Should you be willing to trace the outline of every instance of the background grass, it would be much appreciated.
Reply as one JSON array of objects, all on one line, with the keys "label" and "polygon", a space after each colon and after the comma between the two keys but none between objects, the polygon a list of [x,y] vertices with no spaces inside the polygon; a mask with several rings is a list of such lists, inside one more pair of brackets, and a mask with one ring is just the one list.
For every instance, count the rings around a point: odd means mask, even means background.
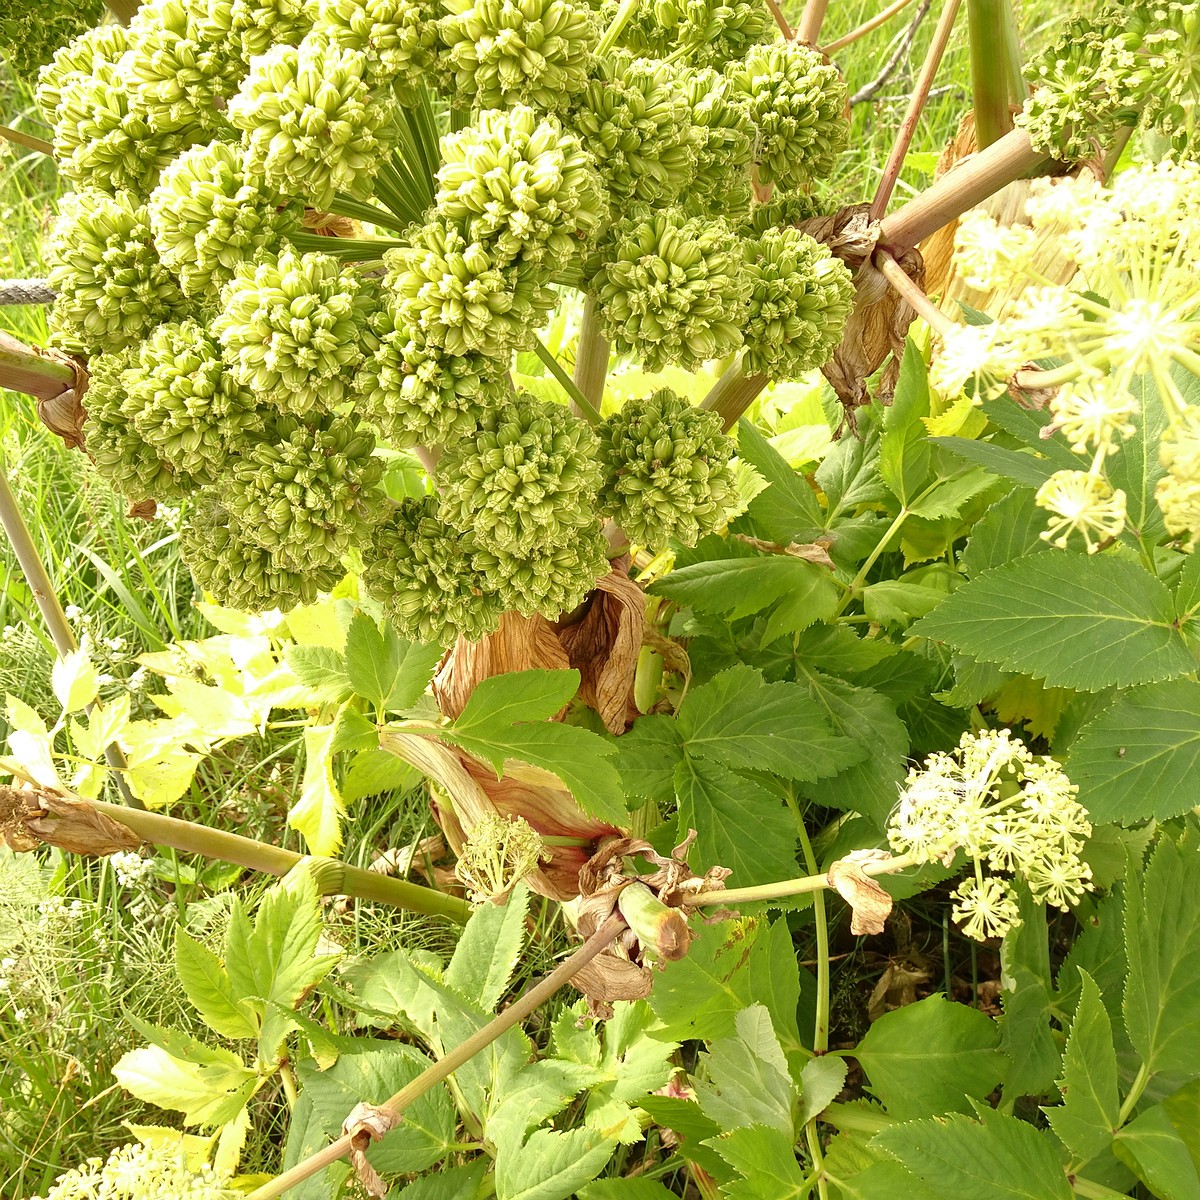
[{"label": "background grass", "polygon": [[[137,1041],[121,1017],[122,1009],[208,1037],[182,1000],[170,966],[173,931],[181,919],[198,935],[219,941],[233,886],[243,895],[260,885],[237,873],[169,855],[155,859],[156,877],[134,888],[123,885],[109,863],[0,852],[0,1196],[18,1198],[46,1190],[59,1172],[130,1138],[121,1121],[165,1122],[164,1113],[139,1107],[111,1082],[110,1065]],[[30,399],[0,391],[0,448],[7,473],[61,600],[114,690],[126,687],[139,653],[210,632],[192,604],[195,589],[177,554],[174,513],[151,523],[126,516],[124,503],[93,473],[81,452],[69,452],[40,423]],[[290,839],[282,821],[301,766],[287,734],[244,741],[204,769],[178,813],[283,844]],[[933,31],[940,4],[935,2],[913,33],[909,47],[872,100],[854,107],[850,149],[824,191],[839,205],[870,199]],[[58,182],[50,160],[0,144],[0,279],[41,276],[40,239],[51,218]],[[28,588],[5,545],[0,547],[0,688],[50,715],[56,710],[48,680],[53,652]],[[897,188],[894,204],[929,182],[937,156],[971,102],[964,11]],[[359,953],[371,954],[402,942],[448,951],[446,929],[376,905],[330,909],[331,934]],[[351,825],[345,857],[361,866],[432,831],[420,797],[375,797]],[[835,56],[853,93],[875,78],[920,6],[918,0],[890,23]],[[268,1091],[256,1099],[254,1131],[243,1165],[247,1171],[276,1169],[285,1108],[279,1094]],[[838,996],[842,1029],[851,1037],[861,1032],[865,996],[882,967],[868,956],[837,976],[850,990]],[[518,989],[528,977],[545,970],[565,941],[556,905],[542,907]],[[0,63],[0,121],[46,137],[26,85],[6,75]],[[821,40],[830,42],[880,9],[877,0],[833,1]],[[29,342],[46,341],[45,309],[0,307],[0,326]],[[1027,0],[1021,19],[1027,45],[1037,45],[1061,7],[1048,0]],[[939,962],[935,973],[972,972],[975,959],[959,943],[954,967]],[[803,960],[813,952],[800,930],[798,952]],[[144,716],[154,709],[143,691],[137,699]],[[792,0],[787,13],[794,23],[803,4]]]}]

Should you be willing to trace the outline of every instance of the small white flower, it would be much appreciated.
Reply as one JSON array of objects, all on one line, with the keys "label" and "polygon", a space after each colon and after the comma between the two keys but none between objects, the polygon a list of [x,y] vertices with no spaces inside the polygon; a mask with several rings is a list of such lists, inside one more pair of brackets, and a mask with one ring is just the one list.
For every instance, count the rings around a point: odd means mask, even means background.
[{"label": "small white flower", "polygon": [[1083,536],[1088,553],[1095,553],[1104,541],[1118,536],[1124,529],[1126,513],[1126,498],[1123,490],[1115,489],[1100,475],[1082,471],[1064,470],[1056,472],[1040,486],[1035,497],[1036,504],[1052,515],[1047,527],[1040,536],[1059,548],[1065,548],[1072,533],[1077,532]]}]

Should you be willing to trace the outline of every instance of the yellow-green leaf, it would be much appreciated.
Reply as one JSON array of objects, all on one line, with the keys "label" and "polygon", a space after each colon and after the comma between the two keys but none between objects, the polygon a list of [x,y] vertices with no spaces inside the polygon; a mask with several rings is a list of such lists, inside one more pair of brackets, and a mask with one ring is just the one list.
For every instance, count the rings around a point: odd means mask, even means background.
[{"label": "yellow-green leaf", "polygon": [[84,650],[77,649],[57,659],[52,668],[52,688],[65,713],[81,711],[99,695],[99,676]]},{"label": "yellow-green leaf", "polygon": [[304,735],[306,759],[301,795],[288,814],[288,825],[301,833],[312,855],[333,855],[342,845],[342,819],[347,811],[334,780],[332,768],[332,748],[337,722],[329,725],[306,729]]}]

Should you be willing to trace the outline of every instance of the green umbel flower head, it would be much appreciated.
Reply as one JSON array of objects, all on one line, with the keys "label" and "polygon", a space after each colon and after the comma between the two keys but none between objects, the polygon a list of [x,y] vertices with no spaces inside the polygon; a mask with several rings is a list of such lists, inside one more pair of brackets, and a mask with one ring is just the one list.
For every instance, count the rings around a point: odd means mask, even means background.
[{"label": "green umbel flower head", "polygon": [[140,347],[133,367],[122,376],[127,397],[122,410],[130,415],[134,429],[177,476],[201,483],[215,482],[232,454],[238,453],[251,435],[263,429],[263,416],[252,393],[237,384],[220,357],[220,348],[215,338],[196,321],[160,325]]},{"label": "green umbel flower head", "polygon": [[309,0],[206,0],[204,13],[199,18],[204,40],[218,46],[223,57],[236,65],[232,68],[236,74],[244,76],[254,57],[265,54],[276,45],[298,46],[313,27],[315,5]]},{"label": "green umbel flower head", "polygon": [[591,158],[574,135],[564,130],[556,117],[542,117],[529,106],[519,105],[507,110],[491,110],[478,115],[469,127],[442,139],[443,164],[438,173],[437,210],[449,222],[459,223],[469,240],[487,245],[498,267],[518,262],[539,266],[548,273],[563,267],[588,245],[608,218],[608,204]]},{"label": "green umbel flower head", "polygon": [[321,0],[315,29],[347,48],[362,52],[366,57],[369,76],[380,81],[395,81],[412,86],[418,86],[434,67],[437,44],[437,21],[441,6],[430,0]]},{"label": "green umbel flower head", "polygon": [[414,339],[392,304],[386,303],[371,319],[371,328],[379,344],[362,369],[364,400],[361,411],[375,423],[388,441],[399,446],[419,444],[429,446],[451,443],[474,432],[482,414],[512,397],[507,361],[470,352],[458,356]]},{"label": "green umbel flower head", "polygon": [[340,563],[297,572],[282,565],[275,555],[250,541],[228,505],[228,491],[221,483],[200,489],[191,496],[191,507],[179,534],[179,550],[197,585],[211,594],[219,605],[249,612],[261,612],[273,609],[288,610],[297,605],[315,603],[320,593],[332,590],[345,575]]},{"label": "green umbel flower head", "polygon": [[311,426],[292,416],[282,416],[268,426],[263,440],[250,444],[231,466],[230,478],[224,482],[225,502],[245,540],[270,554],[275,565],[296,572],[338,571],[346,550],[366,540],[371,522],[378,518],[379,498],[372,493],[382,473],[382,461],[373,455],[374,437],[352,418],[330,418]]},{"label": "green umbel flower head", "polygon": [[137,346],[120,351],[93,356],[89,363],[89,382],[83,400],[87,416],[84,431],[86,449],[98,471],[115,489],[135,503],[149,499],[169,501],[181,498],[192,481],[178,479],[170,466],[163,460],[135,426],[127,379],[136,376]]},{"label": "green umbel flower head", "polygon": [[733,220],[735,215],[748,209],[750,202],[750,171],[755,133],[745,98],[735,93],[726,77],[709,68],[688,73],[685,77],[684,94],[688,102],[697,157],[695,179],[683,198],[689,213],[723,215]]},{"label": "green umbel flower head", "polygon": [[256,261],[239,265],[221,297],[221,311],[212,325],[233,376],[261,399],[285,412],[304,414],[311,410],[328,411],[341,403],[354,388],[354,376],[364,358],[362,339],[373,298],[362,278],[351,268],[320,252],[301,254],[288,246],[276,257],[263,250]]},{"label": "green umbel flower head", "polygon": [[730,64],[729,76],[735,90],[749,100],[751,118],[758,132],[756,155],[760,181],[791,189],[800,188],[812,180],[828,177],[848,140],[847,89],[840,73],[820,52],[792,40],[754,48],[742,64]]},{"label": "green umbel flower head", "polygon": [[481,548],[528,556],[549,548],[569,544],[595,523],[596,497],[602,476],[595,457],[599,442],[588,426],[563,407],[521,394],[515,400],[482,416],[475,433],[448,445],[438,465],[442,520],[461,529],[472,529]]},{"label": "green umbel flower head", "polygon": [[110,196],[96,190],[65,195],[47,247],[50,283],[59,292],[51,314],[51,333],[56,346],[78,354],[118,350],[144,339],[159,323],[187,316],[186,300],[154,249],[146,208],[126,191]]},{"label": "green umbel flower head", "polygon": [[472,559],[475,569],[481,572],[484,586],[496,594],[504,611],[514,611],[526,616],[539,614],[553,620],[577,607],[594,588],[597,580],[609,571],[608,544],[597,517],[584,529],[577,531],[569,543],[544,547],[527,556],[500,549],[479,550]]},{"label": "green umbel flower head", "polygon": [[184,132],[191,137],[214,134],[228,127],[223,115],[225,99],[235,91],[241,73],[205,37],[200,17],[205,7],[180,0],[149,0],[140,7],[130,26],[131,53],[122,62],[122,74],[127,78],[152,127],[161,132]]},{"label": "green umbel flower head", "polygon": [[768,202],[752,202],[746,219],[738,228],[747,237],[757,237],[771,230],[794,226],[825,213],[825,205],[813,197],[804,193],[788,192],[776,192]]},{"label": "green umbel flower head", "polygon": [[159,187],[152,193],[147,207],[155,244],[165,264],[176,274],[186,295],[199,296],[228,282],[239,264],[250,259],[262,248],[276,250],[285,231],[299,227],[301,212],[299,204],[286,204],[281,197],[246,177],[239,147],[218,141],[185,151],[162,174]]},{"label": "green umbel flower head", "polygon": [[438,32],[445,52],[441,60],[442,90],[453,98],[455,105],[489,109],[528,104],[550,111],[562,109],[584,87],[599,33],[594,16],[587,3],[574,4],[567,0],[443,0],[449,14],[441,19]]},{"label": "green umbel flower head", "polygon": [[696,159],[688,100],[682,90],[683,72],[664,63],[617,54],[596,65],[595,75],[574,107],[570,125],[586,149],[592,154],[616,210],[622,210],[622,202],[639,201],[657,205],[674,199],[691,181],[695,173]]},{"label": "green umbel flower head", "polygon": [[277,45],[253,61],[250,72],[228,106],[228,119],[243,132],[247,175],[261,175],[266,184],[317,209],[327,209],[339,190],[364,199],[370,194],[372,176],[387,148],[386,134],[394,115],[394,104],[385,90],[369,86],[366,55],[343,47],[326,34],[312,32],[297,46]]},{"label": "green umbel flower head", "polygon": [[467,240],[457,226],[437,216],[416,233],[410,246],[389,250],[384,257],[389,270],[385,286],[392,291],[398,316],[420,341],[455,355],[474,353],[507,360],[515,350],[528,349],[556,299],[543,282],[543,271],[518,264],[501,269],[487,245]]},{"label": "green umbel flower head", "polygon": [[[766,5],[748,0],[656,0],[639,6],[621,36],[620,44],[638,54],[653,58],[666,58],[673,55],[690,66],[721,69],[729,62],[744,59],[751,46],[771,38],[775,27]],[[616,14],[619,4],[610,0],[601,11],[609,21]]]},{"label": "green umbel flower head", "polygon": [[[136,93],[130,90],[124,66],[100,61],[91,74],[67,73],[56,92],[58,101],[53,113],[53,146],[59,173],[77,186],[113,192],[130,191],[143,200],[157,183],[161,171],[178,153],[188,139],[183,132],[157,130]],[[49,104],[51,90],[43,93]]]},{"label": "green umbel flower head", "polygon": [[746,268],[751,280],[744,366],[747,374],[765,373],[773,380],[793,379],[827,361],[840,340],[855,297],[850,271],[821,244],[795,228],[780,228],[743,242]]},{"label": "green umbel flower head", "polygon": [[372,540],[362,581],[368,592],[382,603],[401,637],[448,646],[458,635],[475,642],[498,628],[503,609],[497,597],[481,589],[482,579],[472,568],[473,538],[447,525],[436,516],[436,501],[432,498],[404,499],[372,532]]},{"label": "green umbel flower head", "polygon": [[227,1186],[227,1177],[216,1174],[207,1164],[196,1171],[186,1165],[180,1152],[172,1148],[154,1148],[140,1144],[128,1144],[113,1150],[105,1161],[95,1158],[89,1160],[82,1166],[59,1175],[45,1200],[235,1200],[238,1193]]},{"label": "green umbel flower head", "polygon": [[106,8],[102,0],[44,0],[36,6],[16,3],[7,6],[4,15],[0,15],[0,51],[15,76],[31,79],[42,65],[48,63],[59,49],[100,21]]},{"label": "green umbel flower head", "polygon": [[55,124],[57,110],[61,102],[63,89],[70,80],[82,76],[90,76],[103,64],[114,64],[129,48],[128,28],[118,23],[96,25],[56,51],[52,59],[39,71],[35,96],[37,104],[48,123]]},{"label": "green umbel flower head", "polygon": [[656,371],[672,363],[694,370],[703,363],[736,350],[742,344],[750,282],[744,268],[739,242],[721,218],[689,218],[677,207],[632,218],[617,227],[605,261],[592,282],[606,336],[618,353],[635,353],[649,370]]},{"label": "green umbel flower head", "polygon": [[734,474],[729,464],[734,444],[723,434],[721,420],[717,413],[695,408],[668,389],[661,389],[646,399],[629,401],[598,428],[605,474],[600,504],[635,544],[659,548],[672,538],[689,546],[720,526],[727,504],[735,496]]}]

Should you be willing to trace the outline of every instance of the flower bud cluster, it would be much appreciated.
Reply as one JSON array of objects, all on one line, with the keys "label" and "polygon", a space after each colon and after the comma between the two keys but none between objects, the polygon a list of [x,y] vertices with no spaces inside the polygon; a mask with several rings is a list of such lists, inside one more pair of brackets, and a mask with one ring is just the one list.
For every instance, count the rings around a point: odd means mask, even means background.
[{"label": "flower bud cluster", "polygon": [[963,922],[964,933],[973,938],[999,937],[1019,921],[1011,879],[1021,878],[1037,900],[1067,911],[1091,888],[1091,869],[1080,855],[1092,826],[1075,797],[1077,790],[1053,759],[1034,756],[1008,729],[963,734],[956,752],[931,754],[921,767],[911,769],[887,827],[892,849],[919,862],[939,862],[948,867],[962,851],[973,872],[956,890],[955,918]]},{"label": "flower bud cluster", "polygon": [[[743,59],[752,47],[769,39],[774,33],[774,24],[765,5],[748,0],[656,0],[638,6],[620,38],[620,44],[638,55],[660,59],[673,56],[691,66],[721,69],[731,62]],[[601,12],[610,21],[619,7],[615,0],[609,0]]]},{"label": "flower bud cluster", "polygon": [[43,64],[48,63],[58,49],[99,22],[105,7],[102,0],[47,0],[36,6],[6,5],[6,12],[0,16],[0,50],[14,75],[24,78],[32,78]]},{"label": "flower bud cluster", "polygon": [[368,79],[416,88],[434,67],[437,42],[437,22],[440,6],[427,0],[321,0],[315,28],[342,46],[365,54]]},{"label": "flower bud cluster", "polygon": [[643,400],[631,400],[599,427],[600,457],[606,471],[600,497],[603,508],[636,544],[660,548],[671,538],[689,546],[719,527],[735,488],[733,472],[729,465],[734,445],[723,433],[719,415],[696,408],[668,389],[662,389]]}]

